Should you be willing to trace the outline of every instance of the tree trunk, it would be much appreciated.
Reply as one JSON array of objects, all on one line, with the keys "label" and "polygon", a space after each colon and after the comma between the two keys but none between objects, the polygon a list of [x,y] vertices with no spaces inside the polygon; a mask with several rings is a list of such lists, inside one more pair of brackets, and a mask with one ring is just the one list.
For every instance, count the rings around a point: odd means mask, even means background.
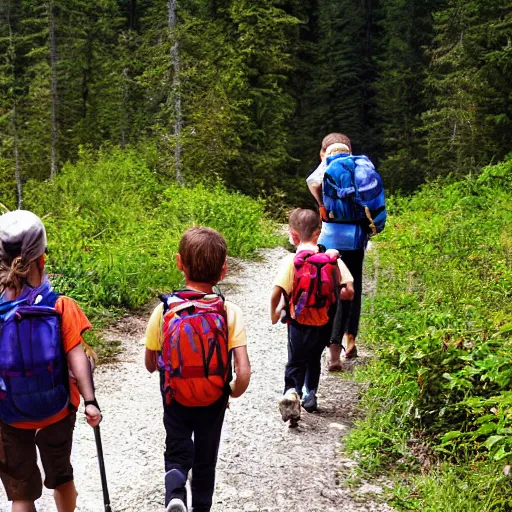
[{"label": "tree trunk", "polygon": [[175,165],[176,180],[180,185],[184,184],[181,167],[181,159],[182,145],[181,134],[183,126],[181,99],[180,66],[179,53],[179,46],[176,31],[176,10],[177,0],[169,0],[168,8],[169,12],[169,16],[168,20],[169,26],[170,36],[172,44],[171,51],[171,58],[174,70],[172,85],[172,89],[174,96],[174,108],[175,114],[174,133],[176,142],[174,159]]},{"label": "tree trunk", "polygon": [[129,122],[128,107],[129,109],[129,86],[128,82],[129,78],[129,68],[125,67],[122,72],[123,88],[123,93],[122,97],[120,117],[121,127],[121,147],[124,149],[127,143],[127,129]]},{"label": "tree trunk", "polygon": [[9,56],[11,60],[11,76],[13,81],[13,85],[11,89],[12,99],[12,126],[13,148],[15,167],[15,179],[17,191],[17,199],[18,209],[21,209],[23,204],[22,187],[21,171],[19,159],[19,146],[17,126],[17,109],[16,86],[15,61],[16,56],[15,51],[10,15],[11,2],[9,0],[7,12],[7,21],[9,32],[9,45],[10,47]]},{"label": "tree trunk", "polygon": [[17,129],[17,110],[16,99],[14,99],[13,110],[12,108],[13,126],[13,147],[15,162],[15,178],[17,190],[18,205],[18,209],[22,209],[23,201],[22,188],[22,184],[21,171],[19,159],[19,149]]},{"label": "tree trunk", "polygon": [[57,172],[57,146],[58,138],[57,115],[58,94],[57,91],[57,78],[56,65],[57,61],[56,52],[55,29],[55,21],[54,17],[53,4],[52,0],[49,0],[46,4],[48,13],[49,27],[50,53],[51,79],[51,92],[52,114],[51,139],[51,163],[50,178],[53,179]]}]

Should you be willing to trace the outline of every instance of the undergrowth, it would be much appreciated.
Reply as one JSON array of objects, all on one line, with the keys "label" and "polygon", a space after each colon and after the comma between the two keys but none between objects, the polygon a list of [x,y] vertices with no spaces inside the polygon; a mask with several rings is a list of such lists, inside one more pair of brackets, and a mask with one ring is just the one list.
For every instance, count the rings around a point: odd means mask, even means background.
[{"label": "undergrowth", "polygon": [[227,239],[229,256],[252,257],[256,249],[276,245],[278,241],[273,224],[265,215],[265,204],[237,193],[228,192],[221,185],[184,187],[164,181],[150,166],[151,159],[141,153],[130,150],[110,149],[98,153],[82,150],[77,164],[66,164],[53,182],[30,182],[26,184],[24,208],[32,210],[43,218],[48,234],[48,268],[57,291],[75,298],[97,325],[101,325],[125,308],[136,308],[162,292],[182,286],[182,275],[176,270],[175,257],[181,234],[191,225],[203,225],[216,229]]},{"label": "undergrowth", "polygon": [[358,371],[358,377],[370,383],[363,400],[366,417],[347,439],[347,447],[357,455],[362,468],[370,470],[434,472],[401,489],[400,505],[406,509],[441,511],[506,510],[512,489],[511,480],[503,475],[503,466],[512,459],[512,299],[512,238],[509,227],[512,221],[512,163],[511,159],[499,165],[487,167],[480,176],[449,184],[438,182],[428,184],[415,197],[390,200],[391,220],[378,244],[377,263],[370,252],[367,264],[380,270],[377,294],[366,308],[373,312],[366,317],[364,329],[367,341],[376,353],[376,361]]}]

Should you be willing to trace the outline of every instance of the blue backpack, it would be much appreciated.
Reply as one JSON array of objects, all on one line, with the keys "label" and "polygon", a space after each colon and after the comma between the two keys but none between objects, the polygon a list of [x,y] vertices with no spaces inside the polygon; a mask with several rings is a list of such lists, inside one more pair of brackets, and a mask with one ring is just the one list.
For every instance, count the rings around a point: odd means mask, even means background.
[{"label": "blue backpack", "polygon": [[52,289],[47,280],[39,287],[34,289],[26,287],[21,296],[13,301],[0,302],[0,420],[8,424],[19,422],[44,420],[59,412],[69,404],[69,382],[67,360],[62,343],[60,323],[60,316],[54,308],[58,295]]},{"label": "blue backpack", "polygon": [[380,232],[384,229],[387,217],[383,184],[381,178],[370,159],[366,155],[355,156],[343,154],[337,154],[327,158],[327,166],[323,182],[323,195],[324,205],[331,223],[360,225],[365,234],[371,236]]}]

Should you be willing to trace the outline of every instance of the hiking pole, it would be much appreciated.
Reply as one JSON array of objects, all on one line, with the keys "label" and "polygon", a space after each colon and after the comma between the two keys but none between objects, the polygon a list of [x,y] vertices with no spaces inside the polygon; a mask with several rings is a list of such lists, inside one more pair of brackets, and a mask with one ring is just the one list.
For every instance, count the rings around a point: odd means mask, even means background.
[{"label": "hiking pole", "polygon": [[96,444],[100,472],[102,487],[104,504],[104,508],[105,512],[112,512],[110,505],[110,501],[107,483],[103,452],[100,430],[99,426],[94,427],[94,432]]}]

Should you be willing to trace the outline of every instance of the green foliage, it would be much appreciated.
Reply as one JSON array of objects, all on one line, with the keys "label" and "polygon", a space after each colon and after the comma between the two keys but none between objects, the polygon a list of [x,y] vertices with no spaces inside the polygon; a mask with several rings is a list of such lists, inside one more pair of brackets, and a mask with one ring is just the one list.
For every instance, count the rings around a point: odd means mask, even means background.
[{"label": "green foliage", "polygon": [[416,510],[427,512],[485,512],[510,511],[510,495],[512,491],[512,480],[504,474],[502,465],[478,463],[474,464],[462,464],[458,466],[445,463],[425,477],[413,477],[409,485],[398,486],[394,492],[394,498],[391,503],[400,510]]},{"label": "green foliage", "polygon": [[478,170],[493,159],[502,159],[510,150],[510,140],[512,132],[512,112],[510,108],[510,66],[511,62],[510,41],[512,30],[512,17],[509,0],[476,0],[465,2],[458,0],[448,0],[445,7],[435,12],[436,44],[430,50],[431,64],[426,82],[432,107],[423,112],[423,128],[427,134],[427,152],[426,168],[429,175],[446,175],[450,173],[459,177]]},{"label": "green foliage", "polygon": [[378,361],[362,371],[361,377],[373,381],[363,401],[368,415],[351,436],[348,447],[357,451],[364,465],[371,468],[397,461],[407,465],[414,464],[415,445],[426,447],[438,457],[454,460],[470,460],[487,455],[493,461],[512,460],[512,369],[511,319],[512,311],[512,240],[507,230],[512,220],[512,158],[501,164],[485,168],[478,178],[469,176],[465,180],[453,183],[433,182],[412,198],[390,200],[390,223],[383,235],[378,249],[379,275],[378,293],[371,306],[373,314],[367,317],[366,326],[369,340],[378,354]]},{"label": "green foliage", "polygon": [[235,193],[229,193],[220,185],[210,189],[200,185],[189,188],[166,184],[149,168],[143,151],[110,149],[96,153],[82,149],[77,164],[66,164],[55,181],[43,183],[32,181],[26,185],[26,207],[43,217],[48,232],[50,273],[58,290],[74,298],[90,312],[107,315],[119,308],[140,306],[160,292],[168,291],[182,284],[182,277],[174,265],[177,246],[182,233],[191,225],[205,225],[216,229],[226,237],[230,256],[250,257],[257,248],[277,243],[272,224],[265,219],[263,203]]},{"label": "green foliage", "polygon": [[462,176],[503,158],[509,151],[512,137],[511,86],[511,0],[388,0],[352,2],[348,0],[259,0],[181,0],[176,3],[176,26],[170,29],[169,0],[96,0],[48,0],[44,2],[5,0],[0,4],[0,156],[8,181],[17,169],[22,181],[47,179],[56,162],[56,170],[77,159],[80,144],[98,149],[105,143],[117,145],[151,145],[157,147],[159,173],[175,177],[178,166],[186,183],[219,184],[255,197],[284,197],[289,204],[309,204],[304,178],[318,163],[319,143],[327,132],[340,131],[352,138],[354,151],[368,154],[382,172],[387,190],[409,192],[427,180],[446,175]]}]

